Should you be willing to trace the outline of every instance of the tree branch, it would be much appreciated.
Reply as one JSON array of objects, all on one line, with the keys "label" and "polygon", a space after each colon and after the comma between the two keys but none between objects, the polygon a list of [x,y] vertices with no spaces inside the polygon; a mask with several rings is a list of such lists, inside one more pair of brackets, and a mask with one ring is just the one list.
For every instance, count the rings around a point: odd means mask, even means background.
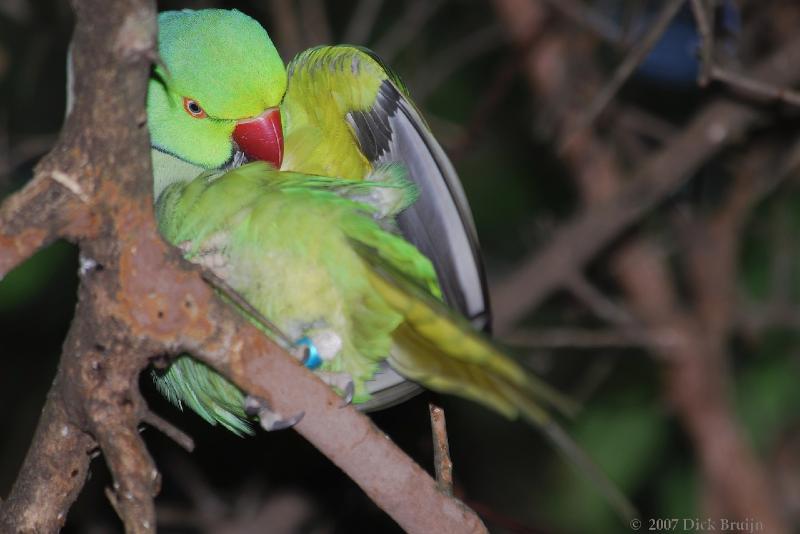
[{"label": "tree branch", "polygon": [[434,456],[434,464],[437,483],[441,491],[448,495],[453,495],[453,464],[450,456],[449,443],[446,428],[446,420],[444,410],[440,407],[433,404],[429,404],[429,410],[430,414],[433,438]]},{"label": "tree branch", "polygon": [[380,53],[381,57],[389,63],[418,35],[420,30],[427,22],[442,6],[445,0],[410,0],[403,14],[397,21],[374,45],[375,50]]},{"label": "tree branch", "polygon": [[375,22],[384,2],[383,0],[360,0],[350,16],[350,20],[344,33],[344,43],[361,44],[366,44],[370,38]]},{"label": "tree branch", "polygon": [[89,451],[95,447],[94,440],[72,423],[56,381],[49,393],[30,447],[25,458],[13,490],[6,500],[0,503],[0,532],[58,532],[65,523],[68,510],[77,497],[84,484],[88,473],[90,460]]},{"label": "tree branch", "polygon": [[[728,388],[729,374],[725,344],[730,323],[731,297],[735,295],[736,231],[753,203],[755,188],[752,176],[763,174],[763,168],[737,179],[724,210],[691,233],[699,240],[687,253],[697,304],[692,311],[683,307],[664,251],[650,239],[631,239],[622,244],[611,265],[638,319],[651,330],[674,333],[680,342],[652,347],[665,366],[665,392],[693,443],[704,478],[725,513],[740,519],[757,518],[768,532],[788,532],[770,494],[771,489],[764,471],[735,418]],[[677,135],[628,182],[612,149],[587,127],[577,148],[571,146],[563,155],[576,180],[586,208],[583,222],[592,213],[604,244],[635,218],[633,209],[624,218],[605,210],[609,223],[602,221],[603,210],[642,186],[640,198],[627,197],[633,208],[639,202],[637,218],[671,191],[667,184],[679,185],[705,158],[711,156],[723,141],[753,125],[759,114],[738,104],[717,101],[700,114],[684,132]],[[593,242],[599,237],[589,226],[571,235],[568,244],[559,240],[546,253],[562,254],[538,264],[536,260],[525,266],[532,282],[547,275],[546,267],[558,267],[560,285],[569,273],[578,272],[590,255],[576,255],[567,248],[557,251],[559,245],[576,247],[581,239]],[[531,59],[528,79],[533,89],[546,97],[563,93],[576,85],[575,80],[565,76],[553,82],[536,58]],[[775,79],[800,75],[774,61],[779,57],[800,59],[800,40],[795,39],[755,70]],[[559,48],[561,63],[577,62],[567,45]],[[563,112],[560,122],[570,124],[569,111]],[[545,291],[557,287],[554,276]],[[572,42],[572,36],[560,36],[561,41]],[[510,4],[516,0],[496,0],[500,4]],[[510,12],[507,6],[499,12]],[[519,315],[506,314],[508,319]]]},{"label": "tree branch", "polygon": [[7,198],[0,207],[0,279],[8,274],[11,270],[44,246],[62,236],[93,235],[97,230],[97,221],[92,213],[83,207],[74,192],[63,185],[64,178],[59,171],[55,171],[62,181],[54,181],[50,165],[40,165],[34,178],[23,189]]},{"label": "tree branch", "polygon": [[[568,279],[624,231],[680,187],[701,165],[725,146],[740,139],[745,132],[756,125],[763,115],[747,104],[719,98],[702,109],[689,124],[665,146],[642,163],[614,196],[587,207],[555,231],[549,243],[523,260],[518,268],[492,289],[496,330],[501,333],[510,329],[516,321],[565,284]],[[789,85],[800,80],[800,70],[785,67],[800,64],[800,38],[795,37],[771,56],[750,70],[757,79],[778,85]],[[522,14],[535,8],[523,0],[494,0],[516,43],[526,43],[531,39]],[[536,55],[528,54],[528,76],[535,76],[541,67]],[[587,152],[585,144],[578,139],[570,145],[569,151],[579,154]]]},{"label": "tree branch", "polygon": [[669,0],[662,8],[651,27],[641,40],[631,50],[626,57],[619,65],[611,78],[593,99],[585,111],[574,119],[574,123],[567,126],[574,130],[571,135],[567,136],[562,146],[568,145],[583,129],[588,127],[593,123],[640,64],[662,36],[686,0]]}]

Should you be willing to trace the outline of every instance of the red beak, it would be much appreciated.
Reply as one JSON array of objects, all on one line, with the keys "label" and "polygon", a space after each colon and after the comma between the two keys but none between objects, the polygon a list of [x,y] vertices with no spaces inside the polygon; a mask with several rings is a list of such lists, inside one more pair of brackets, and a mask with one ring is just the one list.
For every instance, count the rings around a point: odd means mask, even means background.
[{"label": "red beak", "polygon": [[270,108],[257,117],[240,120],[235,127],[233,134],[233,139],[249,160],[262,160],[270,163],[279,169],[281,165],[284,151],[284,144],[280,111],[278,108]]}]

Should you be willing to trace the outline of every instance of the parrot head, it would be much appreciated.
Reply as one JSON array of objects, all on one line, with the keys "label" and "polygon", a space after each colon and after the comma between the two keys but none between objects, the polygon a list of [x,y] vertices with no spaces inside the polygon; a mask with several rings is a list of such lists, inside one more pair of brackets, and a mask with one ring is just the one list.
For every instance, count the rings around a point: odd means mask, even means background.
[{"label": "parrot head", "polygon": [[268,35],[258,22],[237,10],[164,11],[159,16],[159,52],[164,64],[157,66],[149,85],[147,103],[148,119],[152,147],[209,170],[219,168],[227,164],[239,150],[250,159],[266,160],[279,168],[283,154],[283,137],[279,106],[286,89],[287,77],[284,65]]}]

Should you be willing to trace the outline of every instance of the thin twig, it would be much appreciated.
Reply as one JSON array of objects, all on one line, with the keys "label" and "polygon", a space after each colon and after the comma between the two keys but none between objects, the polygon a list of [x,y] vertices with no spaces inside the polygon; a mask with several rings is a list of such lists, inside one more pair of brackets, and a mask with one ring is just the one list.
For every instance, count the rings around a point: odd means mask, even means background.
[{"label": "thin twig", "polygon": [[597,329],[575,328],[545,328],[543,329],[519,329],[503,337],[503,342],[515,346],[538,349],[586,349],[591,350],[609,348],[660,348],[669,347],[681,342],[680,337],[673,332],[647,329]]},{"label": "thin twig", "polygon": [[343,39],[345,43],[354,44],[366,44],[370,37],[379,13],[384,3],[384,0],[360,0],[357,6],[351,15],[349,23],[345,31]]},{"label": "thin twig", "polygon": [[800,93],[789,88],[776,86],[739,73],[737,73],[725,68],[714,65],[711,68],[711,77],[716,80],[755,96],[771,100],[781,101],[796,106],[800,106]]},{"label": "thin twig", "polygon": [[384,36],[375,44],[375,48],[390,65],[397,56],[419,33],[425,24],[438,10],[443,4],[445,0],[411,0],[404,13]]},{"label": "thin twig", "polygon": [[579,0],[546,0],[546,2],[566,16],[574,21],[582,27],[587,29],[604,40],[618,46],[624,44],[624,34],[616,23],[585,3]]},{"label": "thin twig", "polygon": [[432,430],[434,451],[434,463],[436,479],[439,489],[447,495],[453,495],[453,464],[450,455],[448,438],[446,427],[445,414],[443,409],[431,403],[429,406]]},{"label": "thin twig", "polygon": [[714,24],[714,8],[713,1],[707,0],[691,0],[692,11],[701,37],[701,67],[699,82],[701,86],[707,85],[712,79],[726,84],[757,97],[781,101],[800,107],[800,93],[787,87],[779,87],[733,71],[727,68],[716,65],[713,52],[714,48],[713,28]]},{"label": "thin twig", "polygon": [[787,175],[796,171],[800,168],[800,136],[795,138],[795,139],[787,153],[783,162],[779,168],[779,174],[785,174]]},{"label": "thin twig", "polygon": [[617,68],[609,81],[597,95],[580,117],[576,119],[575,123],[569,126],[572,130],[571,134],[565,137],[566,141],[562,145],[562,150],[575,140],[576,136],[584,129],[590,126],[602,112],[615,95],[645,58],[663,34],[686,0],[669,0],[659,13],[651,28]]},{"label": "thin twig", "polygon": [[587,279],[581,272],[575,272],[566,282],[566,288],[585,304],[600,318],[612,324],[627,326],[633,325],[635,321],[634,317],[621,305],[613,301],[601,291],[587,280]]},{"label": "thin twig", "polygon": [[[303,42],[299,23],[292,0],[269,0],[267,6],[268,8],[267,13],[271,21],[275,23],[276,42],[283,58],[287,60],[291,58],[303,48]],[[256,2],[255,5],[264,5],[260,2]]]},{"label": "thin twig", "polygon": [[474,110],[462,135],[449,147],[452,160],[456,162],[462,159],[476,141],[480,139],[485,130],[485,126],[492,116],[494,112],[510,92],[516,77],[524,62],[524,58],[536,40],[535,35],[531,35],[524,45],[520,46],[514,55],[500,64]]},{"label": "thin twig", "polygon": [[159,416],[152,411],[148,410],[142,418],[142,421],[155,428],[174,441],[188,452],[193,452],[195,445],[194,441],[191,436],[184,432],[168,421]]},{"label": "thin twig", "polygon": [[326,8],[323,0],[300,0],[300,18],[304,31],[305,37],[303,45],[305,47],[322,44],[331,44],[333,41],[333,34]]},{"label": "thin twig", "polygon": [[703,87],[709,83],[714,59],[714,37],[713,33],[714,21],[714,0],[690,0],[694,17],[701,40],[701,67],[698,80],[699,85]]},{"label": "thin twig", "polygon": [[474,59],[483,55],[500,46],[503,41],[503,33],[498,25],[491,25],[482,28],[465,36],[447,47],[432,57],[414,78],[412,85],[415,99],[419,102],[426,100],[433,92],[455,72]]},{"label": "thin twig", "polygon": [[680,129],[666,119],[657,116],[642,109],[634,105],[617,105],[613,103],[609,105],[613,111],[620,127],[629,129],[638,136],[644,137],[654,140],[660,144],[667,144],[669,140],[673,139]]}]

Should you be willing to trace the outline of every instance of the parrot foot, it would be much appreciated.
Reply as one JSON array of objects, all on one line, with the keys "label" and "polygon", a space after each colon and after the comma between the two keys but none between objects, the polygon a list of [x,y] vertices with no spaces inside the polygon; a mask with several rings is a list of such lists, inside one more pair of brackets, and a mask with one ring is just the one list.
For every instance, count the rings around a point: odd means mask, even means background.
[{"label": "parrot foot", "polygon": [[301,421],[304,416],[304,412],[300,412],[291,417],[286,418],[278,412],[273,410],[265,399],[258,397],[248,395],[245,399],[244,409],[246,414],[251,417],[258,417],[261,427],[268,431],[274,431],[289,428]]},{"label": "parrot foot", "polygon": [[340,390],[342,398],[342,402],[341,407],[348,406],[353,400],[355,389],[354,383],[350,374],[342,372],[318,372],[317,375],[321,380],[327,384]]}]

